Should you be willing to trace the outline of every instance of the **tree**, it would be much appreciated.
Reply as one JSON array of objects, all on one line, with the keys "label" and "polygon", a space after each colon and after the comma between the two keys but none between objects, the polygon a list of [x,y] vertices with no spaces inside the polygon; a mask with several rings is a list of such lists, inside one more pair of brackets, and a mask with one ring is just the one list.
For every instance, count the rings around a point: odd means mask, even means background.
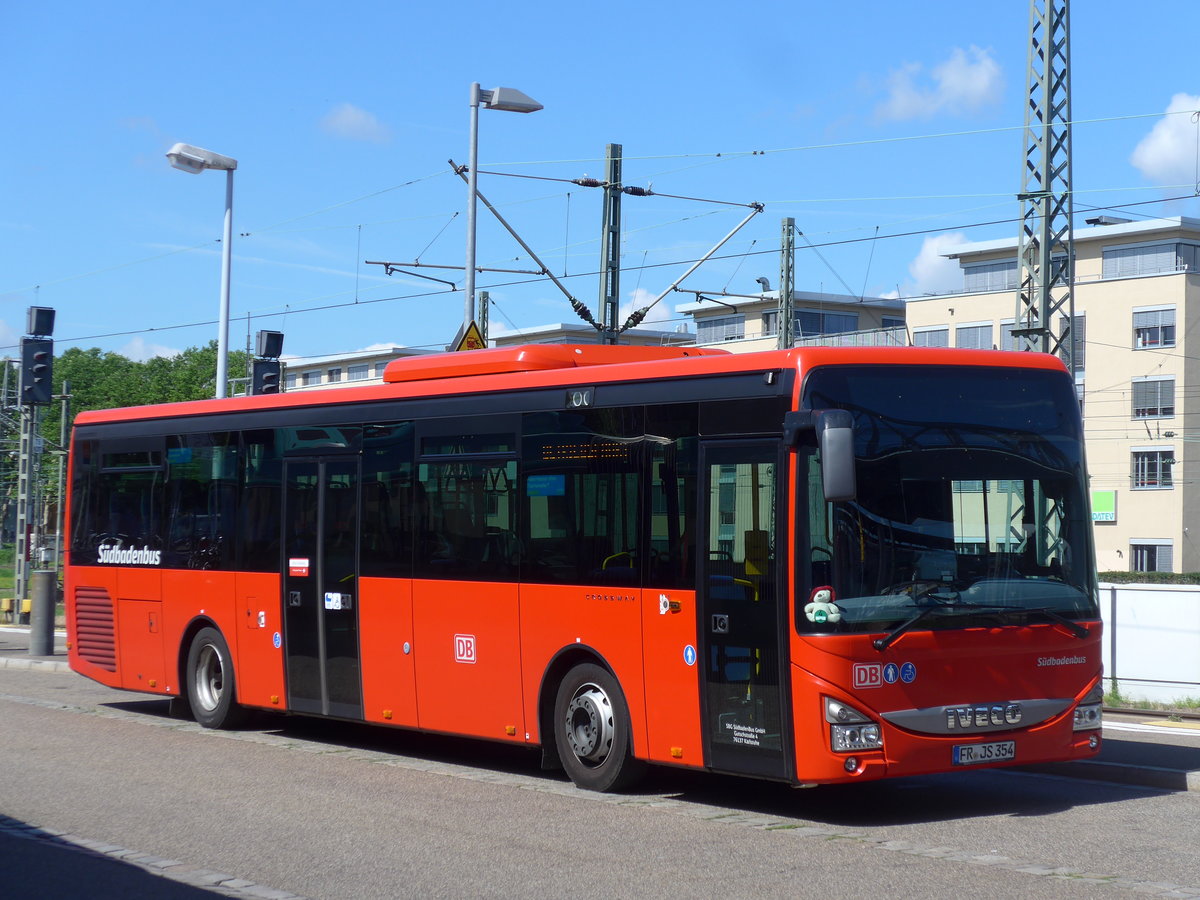
[{"label": "tree", "polygon": [[[215,391],[217,344],[215,340],[201,347],[192,347],[172,357],[156,357],[146,361],[134,361],[120,354],[95,348],[70,348],[54,359],[52,373],[55,396],[62,396],[64,383],[70,383],[70,413],[72,418],[85,411],[213,398]],[[9,373],[8,392],[0,413],[0,537],[8,538],[17,486],[17,453],[20,413],[15,405],[16,373],[12,368]],[[41,508],[52,523],[52,504],[56,491],[57,467],[49,455],[42,453],[40,471],[35,473],[34,489],[45,501]],[[47,452],[59,447],[63,401],[55,400],[49,407],[36,407],[40,415],[40,430]],[[249,357],[245,351],[233,351],[229,358],[229,371],[236,375],[248,371]]]}]

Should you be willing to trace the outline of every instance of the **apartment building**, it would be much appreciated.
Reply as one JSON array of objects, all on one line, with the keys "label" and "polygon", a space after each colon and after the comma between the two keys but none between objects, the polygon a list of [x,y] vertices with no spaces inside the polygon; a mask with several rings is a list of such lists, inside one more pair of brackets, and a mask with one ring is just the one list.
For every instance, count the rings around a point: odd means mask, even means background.
[{"label": "apartment building", "polygon": [[[1193,424],[1200,407],[1200,355],[1187,353],[1187,343],[1200,318],[1200,219],[1182,217],[1137,221],[1099,217],[1075,232],[1075,327],[1076,379],[1084,416],[1099,570],[1200,572],[1200,486],[1188,476],[1198,466]],[[1012,333],[1017,314],[1017,243],[1015,239],[972,243],[955,248],[948,256],[958,260],[963,274],[963,291],[955,294],[909,299],[906,318],[914,345],[1019,349]]]},{"label": "apartment building", "polygon": [[382,383],[384,369],[389,361],[402,357],[417,355],[427,352],[410,348],[392,346],[369,350],[315,357],[284,359],[284,390],[288,392]]},{"label": "apartment building", "polygon": [[[794,324],[793,329],[796,346],[814,343],[844,345],[905,345],[905,306],[903,301],[799,291],[793,291]],[[767,291],[757,296],[719,296],[676,306],[677,312],[691,316],[695,323],[695,344],[703,346],[718,346],[735,353],[772,349],[778,347],[778,291]]]}]

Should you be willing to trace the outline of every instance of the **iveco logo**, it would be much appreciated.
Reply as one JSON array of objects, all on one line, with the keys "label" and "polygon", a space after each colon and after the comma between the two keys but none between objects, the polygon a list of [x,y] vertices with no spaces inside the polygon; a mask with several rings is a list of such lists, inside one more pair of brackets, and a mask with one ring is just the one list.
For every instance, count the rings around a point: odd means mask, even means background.
[{"label": "iveco logo", "polygon": [[1021,705],[1017,703],[987,705],[945,707],[947,730],[962,730],[1009,726],[1016,726],[1022,719]]}]

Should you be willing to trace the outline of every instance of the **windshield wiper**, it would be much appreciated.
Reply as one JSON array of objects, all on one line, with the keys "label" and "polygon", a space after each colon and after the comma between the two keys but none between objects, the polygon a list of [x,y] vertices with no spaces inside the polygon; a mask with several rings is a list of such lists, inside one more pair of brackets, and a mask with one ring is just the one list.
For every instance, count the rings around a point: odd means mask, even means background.
[{"label": "windshield wiper", "polygon": [[1077,638],[1082,639],[1087,637],[1090,632],[1086,627],[1048,607],[1027,607],[1014,605],[992,604],[977,604],[955,601],[947,603],[943,601],[937,605],[924,607],[920,612],[896,626],[883,637],[875,639],[872,643],[876,650],[883,651],[915,626],[935,613],[954,611],[965,615],[975,613],[996,611],[1044,615],[1055,622],[1064,626]]},{"label": "windshield wiper", "polygon": [[951,603],[941,603],[924,607],[917,614],[902,622],[890,631],[884,637],[875,639],[872,644],[876,650],[883,651],[905,633],[921,622],[935,613],[965,608],[973,610],[978,608],[971,604],[964,604],[956,601]]},{"label": "windshield wiper", "polygon": [[981,604],[977,608],[985,610],[996,610],[1004,612],[1035,614],[1043,615],[1055,622],[1064,626],[1078,639],[1084,639],[1090,634],[1089,630],[1084,626],[1051,608],[1047,607],[1027,607],[1016,605],[990,604]]}]

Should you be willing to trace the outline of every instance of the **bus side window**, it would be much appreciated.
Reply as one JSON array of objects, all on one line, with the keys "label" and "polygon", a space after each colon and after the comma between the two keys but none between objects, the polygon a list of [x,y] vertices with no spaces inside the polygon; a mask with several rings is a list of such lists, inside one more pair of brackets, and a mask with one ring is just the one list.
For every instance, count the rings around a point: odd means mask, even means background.
[{"label": "bus side window", "polygon": [[523,576],[525,581],[575,584],[634,585],[641,583],[644,556],[641,538],[641,471],[644,434],[641,407],[530,413],[524,419],[522,492],[525,557]]},{"label": "bus side window", "polygon": [[516,479],[516,460],[466,461],[421,463],[419,470],[418,546],[416,560],[417,571],[426,577],[454,579],[516,580],[520,555],[514,529],[516,509],[513,500]]},{"label": "bus side window", "polygon": [[100,446],[100,470],[98,474],[96,516],[92,523],[92,540],[96,543],[115,543],[125,547],[148,547],[152,549],[162,549],[164,538],[162,523],[164,495],[163,438],[153,436],[139,439],[102,442]]},{"label": "bus side window", "polygon": [[698,404],[690,403],[647,408],[646,430],[650,461],[649,494],[649,514],[647,587],[693,589],[695,585],[696,559],[696,520],[698,464]]},{"label": "bus side window", "polygon": [[281,520],[280,522],[282,464],[274,430],[268,429],[243,433],[240,473],[240,496],[238,530],[239,567],[248,571],[270,572],[279,570],[281,564],[280,553]]},{"label": "bus side window", "polygon": [[360,564],[362,575],[388,577],[411,577],[413,569],[413,546],[415,511],[413,473],[414,440],[412,422],[368,425],[363,428],[363,457]]}]

